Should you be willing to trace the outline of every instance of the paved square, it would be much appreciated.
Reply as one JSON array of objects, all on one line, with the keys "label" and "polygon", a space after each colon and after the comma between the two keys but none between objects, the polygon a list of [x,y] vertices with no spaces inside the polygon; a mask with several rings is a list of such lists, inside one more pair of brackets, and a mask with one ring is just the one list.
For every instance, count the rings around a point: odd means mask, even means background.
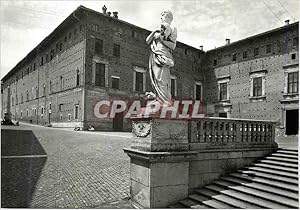
[{"label": "paved square", "polygon": [[[2,133],[2,169],[1,173],[2,179],[2,207],[60,208],[129,208],[129,157],[124,153],[122,149],[130,146],[130,141],[131,133],[90,132],[80,131],[74,131],[66,129],[48,128],[23,124],[19,126],[2,126],[2,129],[13,129],[17,138],[11,138]],[[23,142],[26,146],[26,151],[19,154],[12,154],[8,152],[3,152],[5,147],[12,148],[12,142],[17,141],[16,146]],[[34,136],[35,141],[25,141],[21,136]],[[3,144],[10,142],[9,146]],[[27,133],[32,130],[32,134]],[[25,131],[27,134],[23,135]]]}]

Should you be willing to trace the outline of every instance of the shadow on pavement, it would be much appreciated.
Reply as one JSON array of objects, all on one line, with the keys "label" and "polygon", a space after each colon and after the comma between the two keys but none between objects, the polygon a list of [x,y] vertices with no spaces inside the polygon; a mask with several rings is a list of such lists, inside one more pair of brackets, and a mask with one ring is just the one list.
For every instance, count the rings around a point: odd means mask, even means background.
[{"label": "shadow on pavement", "polygon": [[1,132],[1,207],[5,208],[10,207],[19,208],[30,207],[31,199],[42,170],[46,162],[47,157],[45,151],[36,137],[31,130],[8,130],[2,129]]}]

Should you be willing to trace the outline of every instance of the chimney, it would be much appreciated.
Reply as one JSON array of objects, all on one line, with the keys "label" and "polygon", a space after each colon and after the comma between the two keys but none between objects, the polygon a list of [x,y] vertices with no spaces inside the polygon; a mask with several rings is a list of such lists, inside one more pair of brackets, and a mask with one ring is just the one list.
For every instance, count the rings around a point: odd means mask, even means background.
[{"label": "chimney", "polygon": [[107,8],[105,5],[102,7],[102,10],[103,14],[106,14]]},{"label": "chimney", "polygon": [[114,11],[116,12],[113,12],[113,16],[114,18],[118,18],[118,12]]},{"label": "chimney", "polygon": [[107,12],[107,15],[110,16],[111,16],[111,12]]},{"label": "chimney", "polygon": [[203,50],[203,45],[200,45],[199,47],[202,52]]},{"label": "chimney", "polygon": [[230,44],[230,39],[227,38],[226,41],[226,45]]},{"label": "chimney", "polygon": [[285,21],[285,25],[289,25],[289,21],[291,20],[288,19],[286,20]]}]

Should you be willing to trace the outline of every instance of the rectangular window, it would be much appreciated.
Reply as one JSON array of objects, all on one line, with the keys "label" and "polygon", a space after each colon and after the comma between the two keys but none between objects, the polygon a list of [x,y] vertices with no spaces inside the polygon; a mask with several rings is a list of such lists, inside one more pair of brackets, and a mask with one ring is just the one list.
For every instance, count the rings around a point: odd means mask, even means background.
[{"label": "rectangular window", "polygon": [[43,84],[43,96],[46,96],[46,86],[47,85]]},{"label": "rectangular window", "polygon": [[292,60],[296,59],[296,53],[292,53],[294,54],[291,54],[291,59],[294,59]]},{"label": "rectangular window", "polygon": [[233,53],[232,57],[232,61],[236,61],[236,53]]},{"label": "rectangular window", "polygon": [[71,114],[68,114],[68,121],[72,120],[71,119]]},{"label": "rectangular window", "polygon": [[59,112],[62,112],[63,108],[63,104],[59,104]]},{"label": "rectangular window", "polygon": [[112,77],[112,88],[117,89],[119,89],[119,82],[120,78],[116,77]]},{"label": "rectangular window", "polygon": [[40,97],[39,96],[38,86],[37,88],[36,86],[36,98]]},{"label": "rectangular window", "polygon": [[201,100],[202,98],[202,85],[200,84],[195,84],[195,100]]},{"label": "rectangular window", "polygon": [[262,96],[262,77],[255,77],[257,78],[253,78],[253,96],[255,97]]},{"label": "rectangular window", "polygon": [[79,111],[79,105],[77,105],[79,104],[75,105],[74,115],[74,119],[78,119]]},{"label": "rectangular window", "polygon": [[248,51],[244,51],[243,54],[243,59],[246,59],[248,56]]},{"label": "rectangular window", "polygon": [[79,69],[77,69],[76,74],[76,86],[79,86],[80,82],[80,73]]},{"label": "rectangular window", "polygon": [[260,55],[259,54],[259,48],[254,48],[254,56]]},{"label": "rectangular window", "polygon": [[219,93],[219,97],[222,102],[222,100],[226,100],[228,99],[227,94],[227,82],[223,82],[225,83],[219,83],[220,87],[219,86],[220,91]]},{"label": "rectangular window", "polygon": [[293,40],[293,45],[294,47],[298,46],[298,40],[299,38],[298,37],[294,37]]},{"label": "rectangular window", "polygon": [[113,47],[113,56],[118,57],[120,57],[120,45],[116,44],[114,44]]},{"label": "rectangular window", "polygon": [[171,78],[171,95],[172,97],[176,97],[176,78]]},{"label": "rectangular window", "polygon": [[105,64],[101,63],[96,63],[95,76],[95,86],[104,87],[105,87]]},{"label": "rectangular window", "polygon": [[217,66],[217,59],[214,59],[213,62],[213,66]]},{"label": "rectangular window", "polygon": [[135,90],[141,92],[143,91],[143,73],[141,72],[135,72],[136,76],[135,86]]},{"label": "rectangular window", "polygon": [[63,90],[64,86],[64,80],[63,76],[60,76],[60,90]]},{"label": "rectangular window", "polygon": [[37,70],[36,69],[36,63],[34,63],[33,66],[33,71]]},{"label": "rectangular window", "polygon": [[29,93],[30,92],[26,91],[26,100],[28,103],[29,99]]},{"label": "rectangular window", "polygon": [[266,46],[266,53],[271,53],[271,45],[269,44],[267,45]]},{"label": "rectangular window", "polygon": [[52,91],[52,81],[50,79],[49,84],[49,92],[51,95]]},{"label": "rectangular window", "polygon": [[298,72],[294,72],[292,73],[288,73],[288,93],[298,93]]},{"label": "rectangular window", "polygon": [[103,55],[103,40],[99,39],[95,39],[95,54],[101,55],[102,53]]}]

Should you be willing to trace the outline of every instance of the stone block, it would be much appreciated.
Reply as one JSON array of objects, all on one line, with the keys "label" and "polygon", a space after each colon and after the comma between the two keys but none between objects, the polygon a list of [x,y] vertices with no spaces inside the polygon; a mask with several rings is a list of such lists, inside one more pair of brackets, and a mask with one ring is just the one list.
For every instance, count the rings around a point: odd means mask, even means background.
[{"label": "stone block", "polygon": [[159,186],[174,185],[179,185],[183,184],[184,185],[188,185],[189,162],[182,162],[178,163],[159,163],[151,164],[150,169],[151,169],[151,173],[150,175],[151,179],[150,183],[152,188],[153,187]]},{"label": "stone block", "polygon": [[130,165],[130,178],[135,181],[140,183],[146,186],[150,186],[150,170],[149,168],[134,162],[131,162]]},{"label": "stone block", "polygon": [[151,200],[151,193],[150,195],[151,190],[149,186],[146,186],[140,183],[133,180],[131,180],[131,185],[130,194],[131,192],[132,205],[138,208],[151,208],[150,203],[151,203],[150,198]]}]

